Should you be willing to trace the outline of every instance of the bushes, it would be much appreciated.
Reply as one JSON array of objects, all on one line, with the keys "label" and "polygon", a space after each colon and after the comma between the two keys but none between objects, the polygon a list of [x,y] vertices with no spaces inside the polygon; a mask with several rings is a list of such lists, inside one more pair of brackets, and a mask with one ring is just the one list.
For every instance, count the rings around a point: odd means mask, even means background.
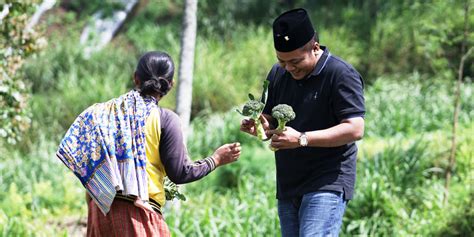
[{"label": "bushes", "polygon": [[45,39],[40,37],[37,32],[33,29],[26,30],[28,22],[37,1],[9,1],[5,4],[2,0],[2,11],[0,19],[0,105],[1,109],[0,116],[0,146],[3,141],[10,143],[15,143],[22,139],[22,133],[26,131],[30,124],[30,114],[28,108],[29,91],[27,85],[24,80],[23,75],[20,69],[26,58],[41,49],[46,43]]},{"label": "bushes", "polygon": [[[446,144],[450,138],[444,133],[435,139],[427,139],[428,134],[406,139],[395,139],[386,147],[379,152],[372,156],[365,156],[359,161],[355,197],[349,204],[344,220],[345,229],[343,233],[349,236],[360,235],[404,236],[408,235],[437,236],[446,236],[442,233],[461,235],[467,235],[472,230],[460,216],[467,218],[472,217],[472,212],[466,212],[463,207],[468,206],[472,196],[472,190],[466,187],[470,177],[474,174],[468,163],[471,158],[469,154],[459,153],[457,157],[459,169],[455,171],[456,180],[451,185],[449,204],[445,205],[443,201],[444,191],[444,175],[446,164],[446,149],[442,144]],[[462,135],[459,139],[461,148],[473,142],[468,133],[473,129],[472,124],[463,129]],[[365,143],[361,146],[362,150],[374,145]],[[456,222],[458,227],[449,226],[451,222]],[[451,219],[455,217],[457,221]]]},{"label": "bushes", "polygon": [[[366,115],[366,137],[388,137],[396,135],[408,136],[414,134],[425,132],[435,131],[441,129],[448,129],[451,127],[454,101],[452,94],[454,83],[448,82],[415,73],[407,76],[395,76],[390,79],[381,77],[372,86],[367,86],[365,91],[367,112]],[[471,100],[473,87],[472,83],[467,82],[462,89],[462,99],[460,116],[459,119],[461,124],[471,124],[474,113],[474,102]]]},{"label": "bushes", "polygon": [[4,190],[0,193],[0,236],[18,236],[57,235],[64,231],[54,226],[50,225],[53,219],[82,215],[86,212],[85,203],[84,192],[80,184],[74,177],[54,155],[57,146],[56,142],[52,142],[43,137],[36,141],[30,152],[24,153],[19,151],[14,147],[6,148],[0,160],[0,190]]},{"label": "bushes", "polygon": [[[362,156],[359,161],[355,200],[350,201],[344,221],[343,235],[426,235],[440,236],[470,233],[473,228],[468,224],[473,213],[465,210],[472,198],[472,191],[466,188],[472,176],[472,134],[474,127],[472,123],[462,125],[459,140],[458,161],[452,181],[450,201],[448,205],[443,204],[445,156],[449,139],[449,129],[418,135],[413,134],[397,138],[382,138],[369,135],[360,145]],[[224,114],[203,115],[196,118],[192,124],[193,131],[189,138],[189,150],[195,159],[207,156],[220,144],[235,141],[243,142],[243,154],[237,163],[220,168],[199,182],[187,185],[185,193],[188,198],[178,211],[166,210],[165,217],[174,235],[179,236],[201,235],[206,236],[245,234],[251,236],[278,235],[279,231],[275,194],[275,174],[273,153],[260,142],[238,130],[240,115],[232,110]],[[76,180],[54,156],[57,143],[53,138],[43,134],[37,138],[27,152],[21,152],[12,147],[1,152],[10,160],[0,159],[0,190],[9,190],[0,194],[2,210],[0,214],[0,229],[6,235],[43,235],[56,234],[61,230],[50,223],[61,215],[85,215],[85,207],[82,187]],[[370,95],[374,97],[390,96],[384,91],[373,90]],[[38,100],[44,110],[50,100]],[[383,134],[376,128],[371,128],[375,134]],[[390,113],[383,119],[394,120]],[[379,148],[374,152],[368,152],[373,147]],[[32,221],[33,216],[40,219],[36,222]],[[36,122],[40,123],[43,117],[38,117]],[[45,127],[37,127],[42,132]]]},{"label": "bushes", "polygon": [[277,236],[279,232],[279,225],[276,207],[276,200],[273,194],[275,189],[275,185],[272,179],[274,174],[273,170],[264,176],[257,176],[248,172],[242,173],[237,179],[238,186],[233,189],[217,193],[203,187],[204,181],[189,185],[187,191],[193,197],[183,203],[179,210],[165,215],[166,220],[174,236],[235,236],[241,234],[245,236]]},{"label": "bushes", "polygon": [[136,59],[133,55],[125,57],[129,53],[121,49],[110,50],[105,54],[101,53],[93,55],[90,59],[85,59],[81,52],[81,48],[75,40],[65,40],[61,43],[49,48],[42,53],[36,58],[31,60],[25,69],[26,76],[31,82],[34,94],[32,96],[31,109],[35,120],[23,145],[32,143],[39,134],[50,136],[54,141],[58,141],[76,117],[86,108],[94,103],[103,102],[119,95],[132,88],[132,77]]}]

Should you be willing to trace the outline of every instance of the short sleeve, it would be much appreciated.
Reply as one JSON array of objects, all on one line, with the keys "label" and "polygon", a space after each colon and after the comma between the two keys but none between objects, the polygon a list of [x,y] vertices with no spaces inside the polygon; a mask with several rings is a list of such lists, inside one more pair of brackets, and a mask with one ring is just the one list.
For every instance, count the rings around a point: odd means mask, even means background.
[{"label": "short sleeve", "polygon": [[333,102],[334,109],[336,118],[340,121],[351,118],[358,117],[365,117],[365,101],[363,91],[364,87],[363,80],[359,73],[352,68],[349,68],[338,77],[334,83],[333,92],[334,97]]}]

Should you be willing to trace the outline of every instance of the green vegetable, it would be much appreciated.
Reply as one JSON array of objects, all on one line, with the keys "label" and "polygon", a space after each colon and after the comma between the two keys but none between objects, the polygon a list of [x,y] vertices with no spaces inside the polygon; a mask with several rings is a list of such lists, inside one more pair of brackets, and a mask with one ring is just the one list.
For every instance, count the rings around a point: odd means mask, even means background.
[{"label": "green vegetable", "polygon": [[178,186],[166,177],[165,177],[164,181],[164,185],[166,200],[172,200],[175,198],[179,200],[185,201],[186,199],[186,197],[178,191]]},{"label": "green vegetable", "polygon": [[[294,119],[295,119],[296,115],[291,106],[290,106],[286,104],[279,104],[272,109],[272,117],[278,121],[278,126],[276,129],[277,131],[282,132],[285,130],[286,123]],[[274,151],[278,150],[279,149],[272,147],[270,144],[270,149]]]},{"label": "green vegetable", "polygon": [[278,126],[276,129],[281,132],[284,131],[286,123],[294,119],[295,119],[296,115],[291,106],[290,106],[286,104],[279,104],[272,109],[272,117],[278,121]]},{"label": "green vegetable", "polygon": [[250,101],[247,101],[243,107],[242,112],[237,109],[236,111],[240,113],[241,115],[249,117],[253,120],[255,121],[256,130],[258,139],[263,140],[266,138],[263,126],[259,118],[260,118],[262,112],[265,106],[266,101],[267,97],[267,91],[269,82],[268,81],[264,81],[263,86],[263,90],[261,98],[258,100],[250,93],[248,94],[249,100]]}]

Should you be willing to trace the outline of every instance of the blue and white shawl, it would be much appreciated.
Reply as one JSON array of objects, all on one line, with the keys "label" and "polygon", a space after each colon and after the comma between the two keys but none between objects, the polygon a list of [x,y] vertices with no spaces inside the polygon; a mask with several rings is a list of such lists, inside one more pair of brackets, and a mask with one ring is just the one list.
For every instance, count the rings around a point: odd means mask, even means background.
[{"label": "blue and white shawl", "polygon": [[94,104],[81,113],[72,124],[59,146],[57,156],[79,179],[97,205],[104,214],[108,213],[117,191],[121,191],[122,195],[131,195],[136,196],[142,200],[148,200],[148,193],[146,165],[147,160],[145,146],[146,142],[145,133],[145,122],[152,108],[157,107],[157,100],[152,97],[142,97],[137,91],[133,90],[117,98],[113,99],[107,102]]}]

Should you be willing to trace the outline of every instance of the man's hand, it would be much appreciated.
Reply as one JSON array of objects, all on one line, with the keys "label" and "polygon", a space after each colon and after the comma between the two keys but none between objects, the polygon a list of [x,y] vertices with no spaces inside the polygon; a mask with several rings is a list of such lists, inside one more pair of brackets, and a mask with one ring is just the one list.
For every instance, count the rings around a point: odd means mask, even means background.
[{"label": "man's hand", "polygon": [[265,132],[268,137],[271,137],[271,141],[270,146],[277,149],[290,149],[300,147],[299,142],[299,138],[301,134],[301,133],[292,128],[287,126],[284,131],[273,130],[269,130]]},{"label": "man's hand", "polygon": [[[255,124],[256,126],[255,120],[251,119],[243,119],[241,122],[240,130],[254,136],[258,135],[257,134],[257,130]],[[269,123],[266,117],[262,114],[259,118],[265,131],[269,129],[270,127]]]}]

